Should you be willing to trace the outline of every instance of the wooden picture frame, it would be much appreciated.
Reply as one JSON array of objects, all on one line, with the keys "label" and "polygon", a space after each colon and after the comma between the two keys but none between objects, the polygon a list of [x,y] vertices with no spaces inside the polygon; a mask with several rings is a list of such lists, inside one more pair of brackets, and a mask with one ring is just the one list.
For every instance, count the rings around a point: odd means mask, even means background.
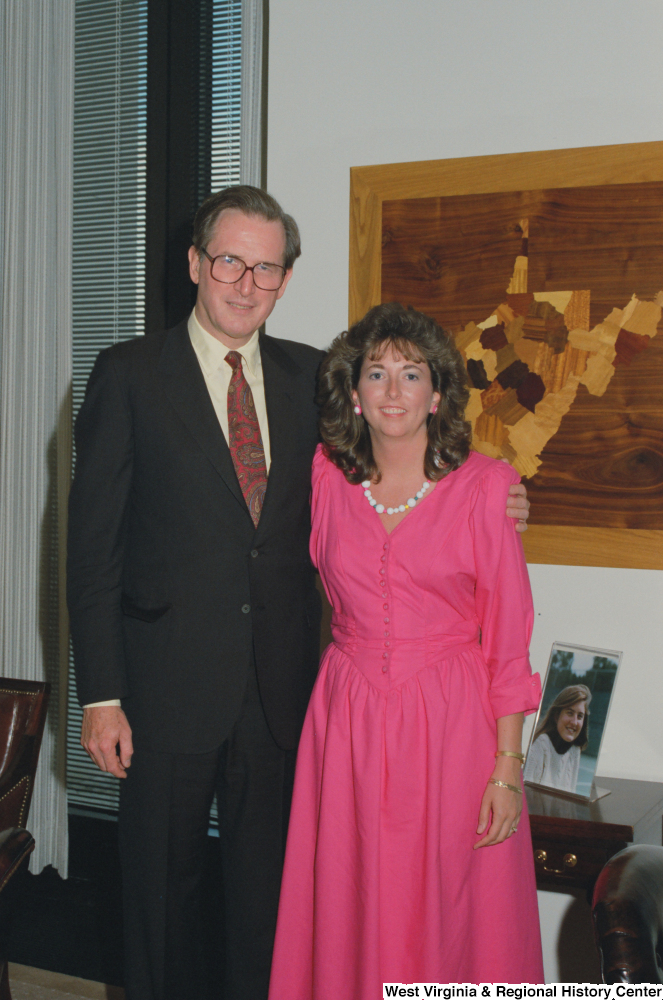
[{"label": "wooden picture frame", "polygon": [[[394,202],[516,192],[536,192],[565,188],[580,189],[614,185],[663,184],[663,141],[625,145],[593,147],[360,167],[351,168],[349,310],[349,323],[357,321],[368,309],[382,301],[383,212]],[[659,447],[663,418],[663,390],[658,395],[650,385],[646,400],[639,408],[649,409],[645,419],[654,429],[648,445],[654,456],[651,487],[640,513],[634,518],[629,516],[629,495],[622,497],[623,523],[638,523],[637,527],[604,526],[589,526],[590,515],[579,519],[582,523],[533,523],[523,537],[527,561],[559,564],[663,569],[663,527],[648,527],[658,522],[658,515],[648,518],[647,511],[663,510],[663,483],[656,470],[663,465],[663,447]],[[576,503],[583,505],[582,489],[576,491]],[[660,331],[652,342],[660,345],[662,337]],[[663,203],[659,219],[663,235]],[[638,248],[642,260],[647,247]],[[532,501],[536,505],[536,489],[532,490]],[[659,287],[663,290],[663,268]],[[663,359],[663,350],[658,350],[658,357]]]}]

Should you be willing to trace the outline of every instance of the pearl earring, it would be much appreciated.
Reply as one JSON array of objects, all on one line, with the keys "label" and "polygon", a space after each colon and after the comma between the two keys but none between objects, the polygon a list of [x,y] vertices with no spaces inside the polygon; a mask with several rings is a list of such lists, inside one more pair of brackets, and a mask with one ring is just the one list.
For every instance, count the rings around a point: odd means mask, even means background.
[{"label": "pearl earring", "polygon": [[362,409],[360,405],[355,405],[354,408],[354,412],[357,416],[362,414]]},{"label": "pearl earring", "polygon": [[431,412],[434,416],[437,412],[438,408],[437,404],[434,404],[432,409]]}]

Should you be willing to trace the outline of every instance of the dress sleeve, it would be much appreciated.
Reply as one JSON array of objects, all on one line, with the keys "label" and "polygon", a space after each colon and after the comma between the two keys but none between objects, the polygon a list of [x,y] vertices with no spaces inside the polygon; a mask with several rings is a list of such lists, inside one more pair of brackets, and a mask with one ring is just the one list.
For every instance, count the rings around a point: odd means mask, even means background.
[{"label": "dress sleeve", "polygon": [[319,564],[319,550],[323,541],[324,527],[324,521],[323,512],[327,504],[329,492],[329,468],[330,464],[324,453],[322,444],[318,444],[314,456],[312,466],[311,522],[310,551],[311,560],[317,569]]},{"label": "dress sleeve", "polygon": [[530,586],[521,542],[513,521],[505,514],[508,491],[511,483],[519,481],[516,472],[504,463],[495,463],[493,468],[477,484],[470,521],[473,536],[476,573],[475,604],[481,630],[482,651],[490,676],[489,698],[495,719],[522,711],[528,715],[537,709],[541,695],[540,677],[531,673],[528,651],[533,622],[533,608]]}]

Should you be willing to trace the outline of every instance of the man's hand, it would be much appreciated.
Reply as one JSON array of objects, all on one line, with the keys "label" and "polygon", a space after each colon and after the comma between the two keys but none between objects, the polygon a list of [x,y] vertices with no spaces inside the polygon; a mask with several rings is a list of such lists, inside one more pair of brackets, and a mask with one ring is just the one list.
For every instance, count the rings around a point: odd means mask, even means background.
[{"label": "man's hand", "polygon": [[[126,769],[130,766],[133,750],[131,729],[124,712],[120,707],[104,706],[84,708],[81,738],[81,744],[91,758],[101,770],[120,778],[126,777]],[[119,757],[117,751],[119,746]]]},{"label": "man's hand", "polygon": [[510,485],[506,514],[510,517],[517,519],[515,527],[517,532],[523,532],[527,530],[527,519],[529,515],[530,502],[527,499],[527,492],[525,486],[521,483]]}]

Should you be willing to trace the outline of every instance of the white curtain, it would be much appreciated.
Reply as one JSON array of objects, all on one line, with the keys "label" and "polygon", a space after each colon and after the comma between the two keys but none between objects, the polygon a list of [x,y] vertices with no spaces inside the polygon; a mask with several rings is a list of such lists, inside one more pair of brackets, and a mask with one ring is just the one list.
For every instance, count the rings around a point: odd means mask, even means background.
[{"label": "white curtain", "polygon": [[37,841],[31,864],[34,872],[51,863],[64,878],[67,874],[67,820],[64,766],[68,632],[64,598],[65,507],[71,468],[71,251],[73,108],[74,0],[0,0],[1,34],[0,47],[0,265],[2,269],[0,363],[0,669],[3,676],[51,681],[52,690],[34,796],[27,825]]},{"label": "white curtain", "polygon": [[263,0],[242,0],[242,44],[241,107],[240,170],[240,183],[262,187],[262,107],[263,85],[262,75],[263,65]]}]

